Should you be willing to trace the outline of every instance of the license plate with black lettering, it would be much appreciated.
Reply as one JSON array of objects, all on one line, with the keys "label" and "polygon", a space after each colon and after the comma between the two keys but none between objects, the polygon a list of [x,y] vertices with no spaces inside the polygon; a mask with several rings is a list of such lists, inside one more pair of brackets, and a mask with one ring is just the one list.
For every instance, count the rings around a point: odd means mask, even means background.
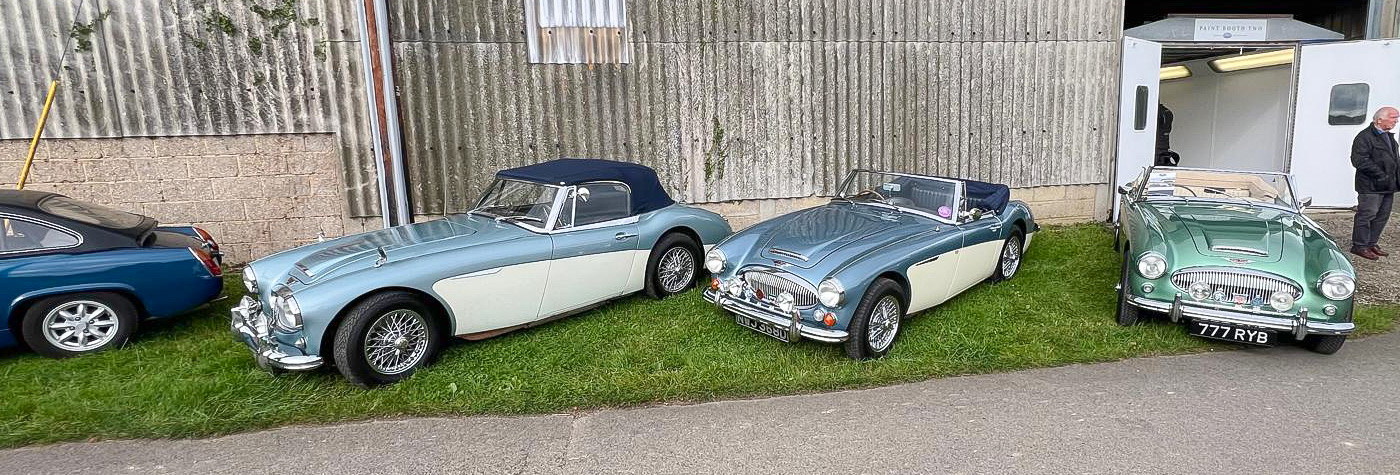
[{"label": "license plate with black lettering", "polygon": [[1259,330],[1225,324],[1200,321],[1190,321],[1188,328],[1188,333],[1197,336],[1214,339],[1261,346],[1274,346],[1277,333],[1265,330]]}]

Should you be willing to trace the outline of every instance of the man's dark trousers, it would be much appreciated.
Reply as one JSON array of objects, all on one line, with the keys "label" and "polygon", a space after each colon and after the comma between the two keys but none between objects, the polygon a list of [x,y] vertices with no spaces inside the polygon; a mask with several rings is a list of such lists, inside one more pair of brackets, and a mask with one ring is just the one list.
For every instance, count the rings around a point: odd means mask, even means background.
[{"label": "man's dark trousers", "polygon": [[1358,198],[1358,206],[1352,234],[1352,249],[1357,250],[1367,249],[1376,246],[1391,214],[1394,197],[1394,193],[1359,193]]}]

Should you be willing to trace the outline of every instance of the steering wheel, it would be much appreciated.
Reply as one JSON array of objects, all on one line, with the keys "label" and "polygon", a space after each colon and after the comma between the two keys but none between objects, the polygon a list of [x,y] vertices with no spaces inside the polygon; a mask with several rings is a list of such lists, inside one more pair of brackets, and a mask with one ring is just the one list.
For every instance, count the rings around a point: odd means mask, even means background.
[{"label": "steering wheel", "polygon": [[877,191],[873,189],[865,189],[851,196],[853,198],[859,197],[865,195],[874,195],[878,201],[883,202],[888,202],[889,198]]}]

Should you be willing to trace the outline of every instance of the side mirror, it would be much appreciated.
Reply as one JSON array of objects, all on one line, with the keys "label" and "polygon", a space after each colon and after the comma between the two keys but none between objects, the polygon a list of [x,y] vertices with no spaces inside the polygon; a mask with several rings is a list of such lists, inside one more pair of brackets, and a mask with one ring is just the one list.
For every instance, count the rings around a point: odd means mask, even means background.
[{"label": "side mirror", "polygon": [[590,193],[589,189],[585,187],[578,187],[576,191],[576,195],[578,199],[584,202],[589,202]]},{"label": "side mirror", "polygon": [[1311,206],[1313,202],[1313,197],[1304,197],[1299,202],[1299,208],[1302,209],[1307,208]]},{"label": "side mirror", "polygon": [[1121,185],[1116,188],[1119,195],[1126,195],[1130,193],[1131,192],[1131,188],[1127,185]]}]

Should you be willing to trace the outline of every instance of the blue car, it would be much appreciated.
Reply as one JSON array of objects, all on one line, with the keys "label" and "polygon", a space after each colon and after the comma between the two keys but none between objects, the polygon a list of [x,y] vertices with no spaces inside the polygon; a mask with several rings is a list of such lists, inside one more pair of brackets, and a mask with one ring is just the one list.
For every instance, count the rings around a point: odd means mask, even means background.
[{"label": "blue car", "polygon": [[731,232],[725,220],[715,213],[673,202],[651,169],[637,164],[588,159],[563,159],[499,172],[473,211],[440,219],[350,236],[289,250],[255,261],[244,269],[244,283],[249,292],[232,311],[231,326],[236,339],[248,344],[260,366],[268,370],[307,371],[331,363],[351,382],[364,387],[399,381],[430,361],[451,335],[475,341],[575,314],[622,296],[643,291],[658,299],[686,290],[700,279],[700,259],[708,248]]},{"label": "blue car", "polygon": [[827,204],[765,221],[728,237],[708,253],[704,264],[714,277],[703,297],[732,313],[738,324],[789,343],[802,339],[843,344],[847,355],[856,359],[878,358],[888,353],[899,335],[901,318],[946,301],[982,281],[1012,279],[1019,269],[1022,255],[1038,227],[1025,203],[1010,200],[1006,185],[907,174],[857,170],[846,178],[837,197]]},{"label": "blue car", "polygon": [[59,194],[31,191],[0,190],[0,299],[7,318],[0,325],[0,348],[24,344],[37,353],[51,357],[72,357],[124,345],[142,319],[173,317],[213,300],[223,291],[218,245],[206,231],[193,227],[161,227],[151,218],[76,200]]}]

